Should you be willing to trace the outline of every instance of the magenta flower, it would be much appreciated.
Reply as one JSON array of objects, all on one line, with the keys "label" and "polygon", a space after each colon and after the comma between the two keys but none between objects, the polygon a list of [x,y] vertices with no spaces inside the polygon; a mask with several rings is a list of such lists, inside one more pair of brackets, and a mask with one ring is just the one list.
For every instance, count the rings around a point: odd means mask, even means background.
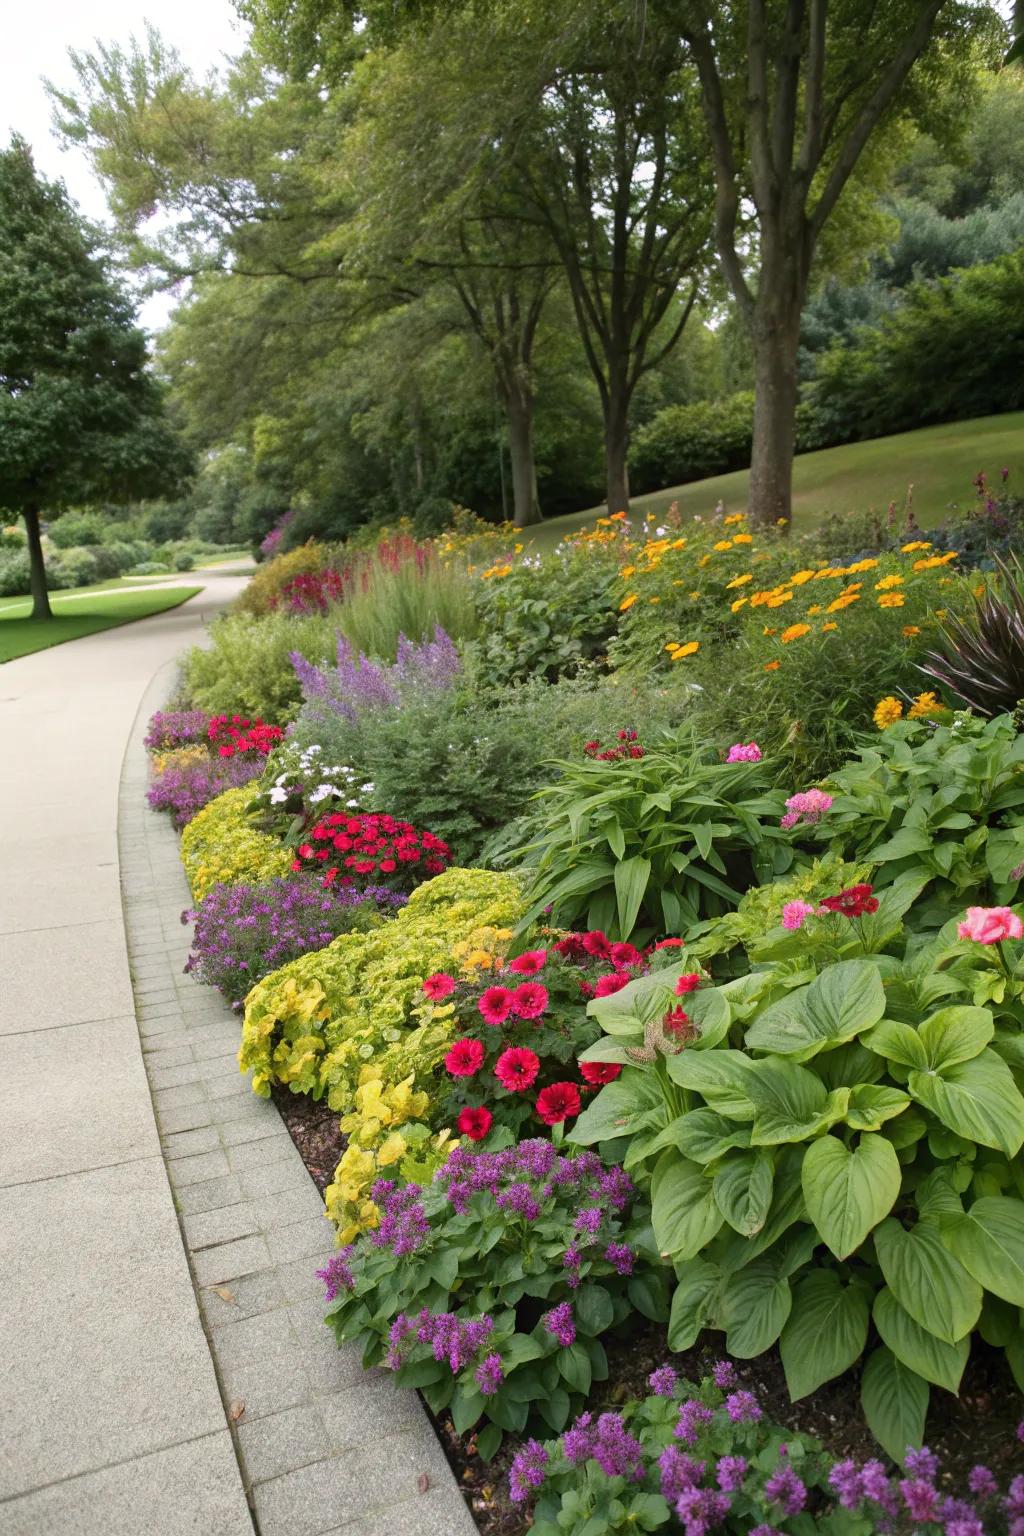
[{"label": "magenta flower", "polygon": [[789,829],[803,821],[809,824],[816,824],[833,805],[833,797],[822,791],[814,788],[789,797],[786,802],[787,812],[782,818],[780,824],[783,829]]},{"label": "magenta flower", "polygon": [[813,915],[815,909],[813,905],[802,900],[793,900],[785,904],[782,911],[782,926],[788,930],[795,931],[802,928],[807,918]]},{"label": "magenta flower", "polygon": [[967,908],[966,918],[957,925],[958,938],[989,945],[1008,939],[1018,940],[1024,937],[1024,923],[1010,907],[990,907],[971,906]]},{"label": "magenta flower", "polygon": [[729,749],[726,760],[728,763],[741,762],[755,763],[761,761],[762,757],[761,749],[754,741],[746,743],[735,743]]}]

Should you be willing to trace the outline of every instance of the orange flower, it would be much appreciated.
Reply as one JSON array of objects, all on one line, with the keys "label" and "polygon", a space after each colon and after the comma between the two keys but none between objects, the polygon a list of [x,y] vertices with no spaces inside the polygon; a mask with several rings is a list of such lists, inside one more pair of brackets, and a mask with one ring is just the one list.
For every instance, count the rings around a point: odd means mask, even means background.
[{"label": "orange flower", "polygon": [[811,625],[804,623],[797,623],[790,626],[783,631],[780,637],[782,643],[787,644],[811,632]]},{"label": "orange flower", "polygon": [[773,660],[766,664],[763,669],[767,672],[771,672],[780,668],[780,660]]},{"label": "orange flower", "polygon": [[887,591],[903,584],[904,580],[902,576],[894,574],[886,577],[875,584],[875,589],[879,591]]},{"label": "orange flower", "polygon": [[901,633],[906,637],[910,637],[918,635],[922,632],[919,626],[913,625],[904,625]]},{"label": "orange flower", "polygon": [[735,614],[744,606],[747,604],[748,600],[746,597],[741,597],[730,603],[731,612]]},{"label": "orange flower", "polygon": [[720,552],[726,551],[732,548],[733,544],[732,540],[719,540],[713,546],[713,550]]},{"label": "orange flower", "polygon": [[823,624],[821,628],[822,633],[838,630],[838,626],[834,621],[830,621]]},{"label": "orange flower", "polygon": [[730,590],[750,582],[753,578],[751,573],[747,572],[736,576],[726,584],[726,590]]},{"label": "orange flower", "polygon": [[877,599],[877,603],[880,608],[887,609],[897,608],[903,606],[905,602],[905,595],[899,592],[887,592]]},{"label": "orange flower", "polygon": [[901,552],[907,553],[930,549],[932,546],[930,542],[924,541],[912,541],[901,547]]},{"label": "orange flower", "polygon": [[745,544],[749,544],[753,542],[752,536],[745,533],[739,533],[734,535],[733,536],[733,543],[738,545]]},{"label": "orange flower", "polygon": [[634,605],[637,600],[637,593],[631,593],[619,604],[619,612],[625,612]]}]

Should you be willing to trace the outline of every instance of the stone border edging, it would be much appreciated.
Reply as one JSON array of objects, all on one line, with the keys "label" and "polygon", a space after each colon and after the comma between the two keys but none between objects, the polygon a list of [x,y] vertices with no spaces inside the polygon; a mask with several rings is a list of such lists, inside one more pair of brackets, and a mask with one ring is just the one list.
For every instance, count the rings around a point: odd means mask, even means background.
[{"label": "stone border edging", "polygon": [[382,1370],[364,1371],[355,1347],[338,1348],[323,1320],[324,1304],[315,1268],[335,1247],[321,1199],[273,1103],[256,1098],[238,1069],[239,1020],[218,995],[182,972],[190,942],[179,915],[191,903],[172,823],[146,806],[147,769],[142,741],[149,716],[167,698],[169,666],[158,671],[142,700],[125,755],[119,790],[118,835],[122,903],[139,1034],[160,1138],[185,1248],[249,1504],[259,1536],[475,1536],[476,1528],[419,1397]]}]

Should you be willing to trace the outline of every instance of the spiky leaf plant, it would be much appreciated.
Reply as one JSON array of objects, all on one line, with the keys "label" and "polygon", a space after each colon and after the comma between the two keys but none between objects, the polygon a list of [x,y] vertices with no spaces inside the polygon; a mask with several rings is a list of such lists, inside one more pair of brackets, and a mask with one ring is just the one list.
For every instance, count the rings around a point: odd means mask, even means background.
[{"label": "spiky leaf plant", "polygon": [[989,717],[1014,710],[1024,695],[1024,567],[1016,555],[1007,560],[996,556],[996,576],[974,600],[974,612],[964,619],[948,616],[940,627],[944,652],[930,651],[919,669],[979,713]]}]

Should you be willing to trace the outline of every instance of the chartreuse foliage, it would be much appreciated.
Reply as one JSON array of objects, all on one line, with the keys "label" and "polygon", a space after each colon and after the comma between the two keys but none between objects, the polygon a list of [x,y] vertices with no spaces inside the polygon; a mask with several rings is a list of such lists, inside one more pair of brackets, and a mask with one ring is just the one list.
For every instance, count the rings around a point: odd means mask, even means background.
[{"label": "chartreuse foliage", "polygon": [[368,934],[343,934],[326,948],[289,963],[260,982],[247,998],[239,1061],[242,1070],[251,1070],[253,1091],[268,1097],[272,1083],[285,1084],[294,1092],[326,1097],[332,1109],[351,1110],[364,1068],[401,1038],[413,1021],[412,1005],[426,976],[444,967],[456,947],[482,933],[512,928],[523,912],[519,881],[512,875],[454,869],[420,886],[394,921]]},{"label": "chartreuse foliage", "polygon": [[218,884],[265,881],[288,874],[293,856],[278,840],[257,830],[248,818],[247,810],[252,798],[251,787],[243,786],[219,795],[200,811],[185,828],[182,836],[181,855],[192,896],[197,903]]},{"label": "chartreuse foliage", "polygon": [[710,762],[690,729],[671,735],[636,758],[626,757],[612,763],[593,759],[559,763],[560,779],[537,795],[537,809],[526,819],[527,845],[520,852],[534,864],[528,922],[550,906],[554,923],[568,926],[580,920],[616,939],[640,942],[660,933],[674,934],[705,918],[734,908],[746,888],[789,868],[794,854],[779,829],[783,798],[767,788],[769,780],[764,764]]},{"label": "chartreuse foliage", "polygon": [[1014,873],[1024,862],[1024,740],[1007,714],[984,722],[965,714],[940,727],[923,720],[905,720],[892,725],[855,760],[828,778],[833,807],[813,831],[819,841],[832,841],[848,860],[869,859],[876,867],[875,884],[885,884],[910,871],[933,881],[932,900],[951,906],[983,902],[989,895],[995,905],[1014,900],[1020,882]]},{"label": "chartreuse foliage", "polygon": [[1024,987],[992,949],[957,939],[955,920],[931,935],[904,934],[901,923],[925,879],[905,872],[880,898],[878,912],[855,919],[811,919],[799,933],[778,929],[759,944],[761,969],[720,986],[707,986],[684,999],[695,1039],[662,1033],[656,1021],[674,1002],[670,971],[657,972],[590,1006],[609,1036],[584,1056],[623,1062],[626,1069],[584,1111],[569,1139],[581,1143],[616,1142],[627,1170],[650,1175],[655,1239],[678,1274],[669,1334],[671,1348],[686,1349],[705,1326],[723,1330],[730,1355],[748,1359],[779,1343],[791,1396],[802,1398],[867,1355],[861,1388],[864,1413],[875,1435],[894,1457],[922,1438],[931,1383],[956,1393],[976,1331],[1005,1352],[1024,1388],[1024,1341],[1016,1310],[1024,1306],[1024,1095]]}]

